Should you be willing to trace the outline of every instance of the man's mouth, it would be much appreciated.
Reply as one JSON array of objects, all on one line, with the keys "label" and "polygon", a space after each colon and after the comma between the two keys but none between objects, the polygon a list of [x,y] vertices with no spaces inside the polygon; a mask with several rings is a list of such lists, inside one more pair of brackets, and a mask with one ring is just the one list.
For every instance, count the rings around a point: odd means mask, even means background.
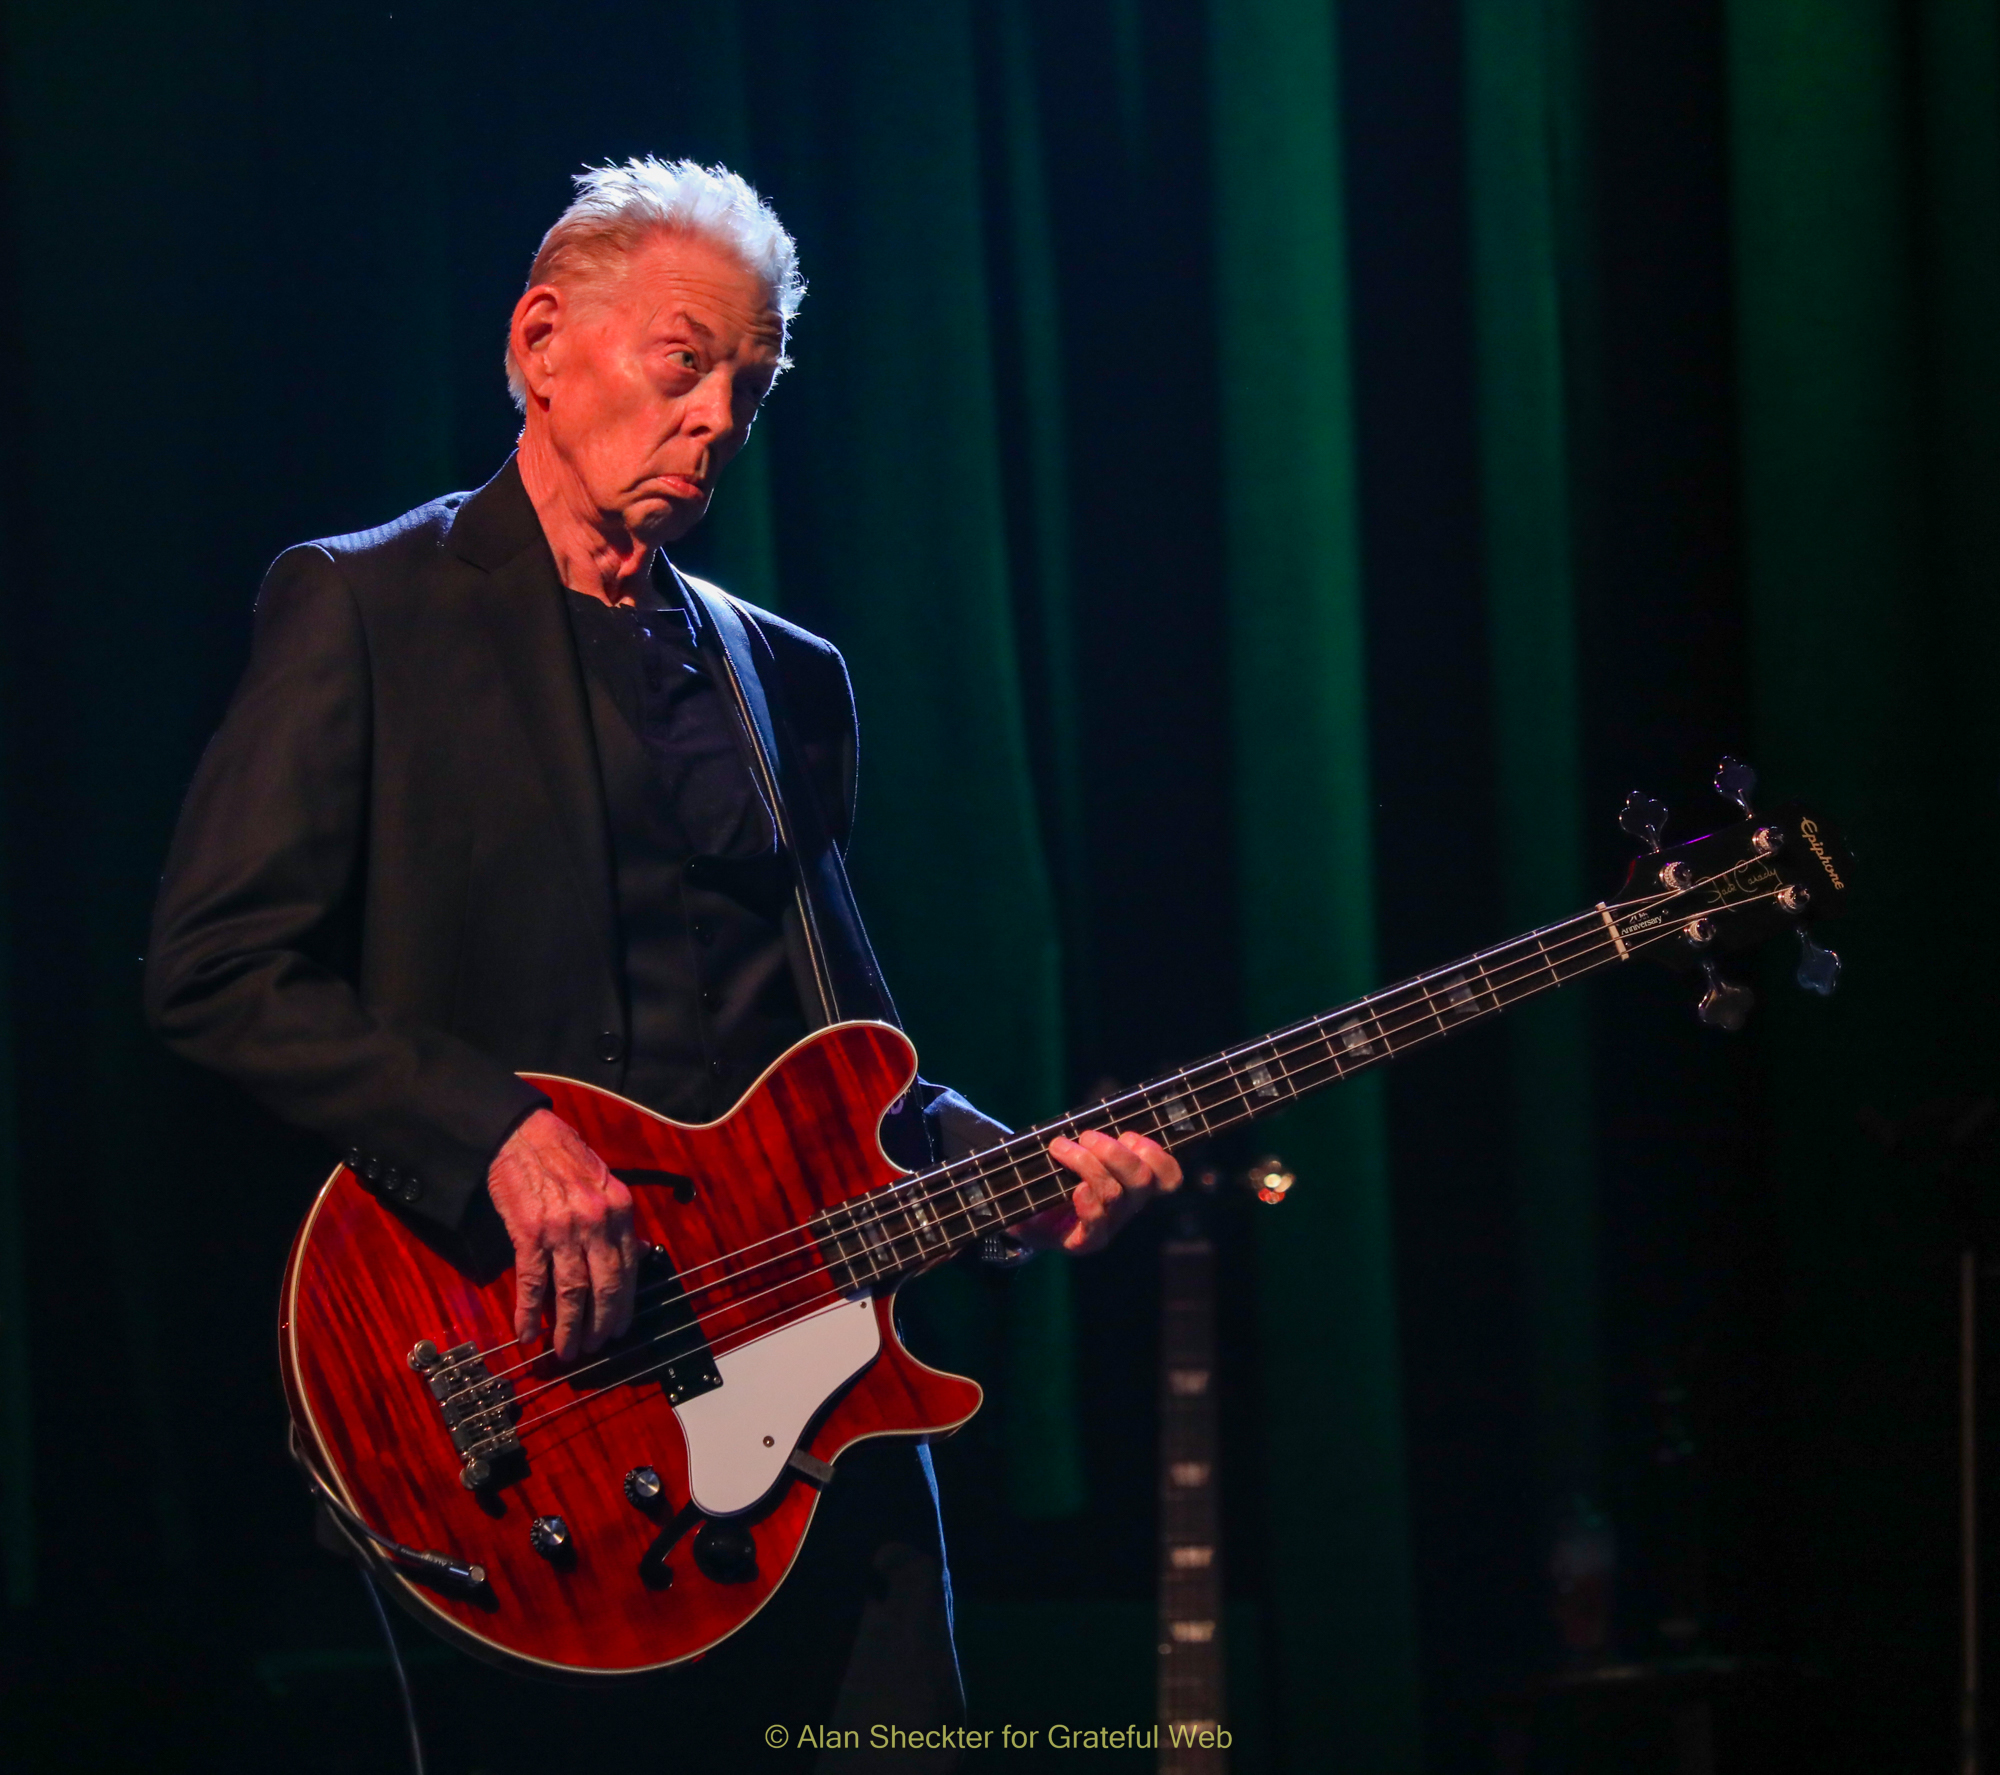
[{"label": "man's mouth", "polygon": [[675,497],[686,499],[698,499],[705,496],[705,485],[701,480],[687,475],[668,474],[661,477],[663,485]]}]

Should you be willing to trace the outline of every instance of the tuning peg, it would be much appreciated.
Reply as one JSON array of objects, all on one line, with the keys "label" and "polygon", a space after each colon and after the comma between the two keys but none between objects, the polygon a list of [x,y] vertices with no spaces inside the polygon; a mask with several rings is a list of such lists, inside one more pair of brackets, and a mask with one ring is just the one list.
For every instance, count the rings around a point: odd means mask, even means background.
[{"label": "tuning peg", "polygon": [[1757,774],[1753,768],[1730,755],[1724,755],[1720,761],[1713,780],[1715,791],[1725,799],[1736,803],[1747,817],[1755,817],[1750,798],[1757,787]]},{"label": "tuning peg", "polygon": [[1831,996],[1837,987],[1841,969],[1841,962],[1838,954],[1817,944],[1802,926],[1796,931],[1802,948],[1795,975],[1796,982],[1802,988],[1823,997]]},{"label": "tuning peg", "polygon": [[1665,805],[1635,789],[1629,795],[1618,817],[1620,829],[1644,844],[1648,850],[1655,852],[1661,849],[1660,836],[1666,825],[1669,811]]},{"label": "tuning peg", "polygon": [[1724,977],[1713,961],[1704,961],[1700,967],[1708,988],[1697,1005],[1697,1017],[1705,1026],[1733,1034],[1743,1028],[1754,1004],[1754,996],[1749,988]]}]

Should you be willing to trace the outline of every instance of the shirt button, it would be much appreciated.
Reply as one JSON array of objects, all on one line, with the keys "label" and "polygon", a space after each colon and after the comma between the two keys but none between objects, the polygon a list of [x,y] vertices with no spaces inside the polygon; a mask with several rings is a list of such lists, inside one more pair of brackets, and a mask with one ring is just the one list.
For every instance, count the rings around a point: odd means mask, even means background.
[{"label": "shirt button", "polygon": [[705,989],[701,994],[701,1002],[706,1009],[714,1010],[720,1002],[720,995],[714,989]]},{"label": "shirt button", "polygon": [[623,1052],[623,1043],[621,1037],[614,1031],[607,1030],[600,1033],[597,1039],[596,1053],[599,1060],[606,1064],[615,1064],[621,1059]]},{"label": "shirt button", "polygon": [[713,941],[713,929],[707,922],[697,921],[691,927],[693,937],[696,943],[704,947],[710,946]]}]

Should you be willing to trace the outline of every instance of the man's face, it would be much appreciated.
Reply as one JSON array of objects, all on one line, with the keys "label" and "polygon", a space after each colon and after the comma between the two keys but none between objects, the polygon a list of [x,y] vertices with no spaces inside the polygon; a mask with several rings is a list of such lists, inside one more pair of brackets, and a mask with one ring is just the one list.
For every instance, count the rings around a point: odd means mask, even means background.
[{"label": "man's face", "polygon": [[702,239],[662,236],[633,252],[621,277],[601,287],[566,292],[556,309],[543,303],[539,328],[526,297],[521,318],[540,374],[530,378],[548,442],[569,467],[600,515],[619,518],[630,533],[648,544],[678,540],[705,515],[719,472],[747,440],[756,412],[779,370],[783,327],[763,280],[726,251]]}]

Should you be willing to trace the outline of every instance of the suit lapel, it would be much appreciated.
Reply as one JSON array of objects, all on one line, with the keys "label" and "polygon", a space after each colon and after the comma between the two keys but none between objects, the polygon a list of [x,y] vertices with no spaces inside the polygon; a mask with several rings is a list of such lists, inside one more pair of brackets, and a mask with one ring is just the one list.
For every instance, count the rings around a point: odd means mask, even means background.
[{"label": "suit lapel", "polygon": [[512,459],[461,511],[451,533],[452,550],[486,577],[475,600],[510,697],[539,768],[539,785],[564,844],[597,949],[614,984],[621,978],[606,806],[585,688],[560,580]]}]

